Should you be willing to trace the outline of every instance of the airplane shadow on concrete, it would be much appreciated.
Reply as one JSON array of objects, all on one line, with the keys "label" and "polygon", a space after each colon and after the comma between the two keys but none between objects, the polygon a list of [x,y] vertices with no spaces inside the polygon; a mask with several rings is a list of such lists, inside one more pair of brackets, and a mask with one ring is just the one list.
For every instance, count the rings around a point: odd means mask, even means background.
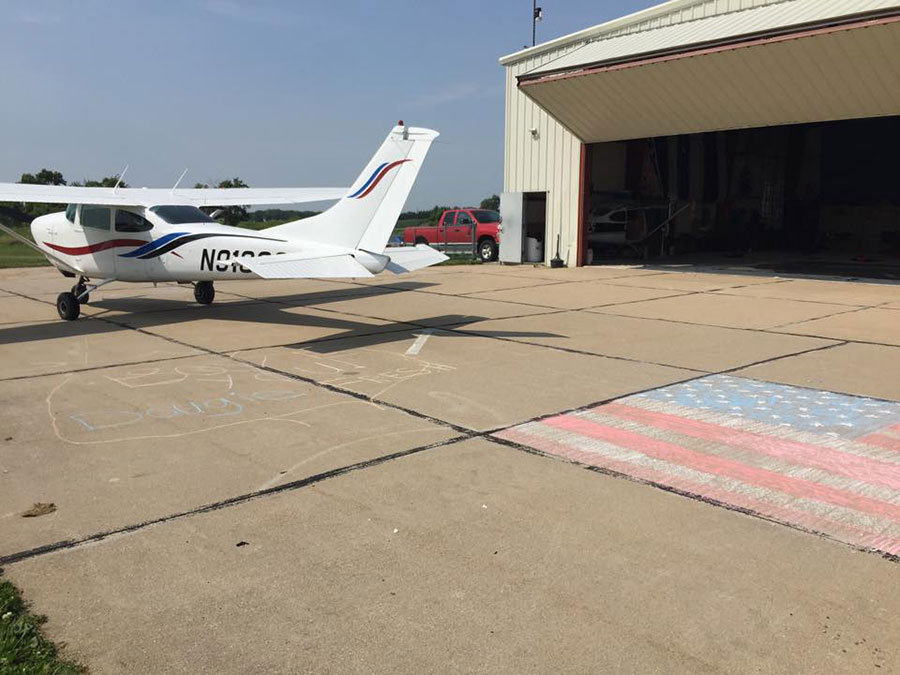
[{"label": "airplane shadow on concrete", "polygon": [[[355,348],[359,338],[365,338],[365,346],[410,340],[411,334],[420,332],[426,327],[447,336],[462,337],[496,337],[501,338],[562,337],[553,333],[518,331],[481,331],[470,333],[447,332],[440,329],[457,329],[492,318],[476,315],[435,315],[412,319],[406,322],[376,319],[384,323],[372,324],[343,313],[327,315],[327,303],[395,294],[400,299],[404,293],[433,285],[419,282],[406,282],[391,286],[367,286],[349,287],[347,291],[331,291],[294,294],[261,299],[251,298],[197,307],[192,301],[189,289],[185,289],[185,300],[154,297],[152,291],[137,297],[105,297],[91,303],[88,307],[105,311],[85,315],[77,321],[67,322],[56,318],[54,308],[48,304],[48,321],[0,327],[0,344],[9,344],[103,334],[139,329],[154,333],[154,329],[178,323],[208,319],[258,324],[260,330],[273,325],[331,329],[339,331],[331,335],[301,339],[286,346],[330,353]],[[317,314],[308,314],[295,309],[317,304]],[[441,296],[434,295],[435,305],[440,306]],[[195,346],[188,340],[179,340],[190,346]]]}]

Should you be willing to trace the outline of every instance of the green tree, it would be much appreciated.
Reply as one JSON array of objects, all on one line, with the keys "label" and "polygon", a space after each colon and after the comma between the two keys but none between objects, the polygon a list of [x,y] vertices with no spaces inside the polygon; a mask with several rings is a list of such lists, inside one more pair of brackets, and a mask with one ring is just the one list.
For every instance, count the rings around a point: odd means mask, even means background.
[{"label": "green tree", "polygon": [[99,180],[88,180],[78,183],[73,183],[73,185],[88,187],[104,187],[115,188],[118,182],[118,187],[123,188],[130,187],[125,181],[119,182],[119,176],[108,176],[110,177],[105,177]]},{"label": "green tree", "polygon": [[[62,210],[59,204],[16,203],[7,205],[12,210],[21,215],[17,216],[10,212],[6,213],[6,222],[18,220],[28,222],[37,217]],[[48,185],[67,185],[66,181],[61,172],[44,168],[34,174],[30,173],[22,173],[19,183],[25,184]]]},{"label": "green tree", "polygon": [[480,208],[485,209],[499,211],[500,205],[500,196],[495,194],[490,197],[483,199],[480,204]]},{"label": "green tree", "polygon": [[25,184],[58,185],[65,185],[67,184],[61,172],[43,168],[35,174],[27,173],[22,174],[19,182]]}]

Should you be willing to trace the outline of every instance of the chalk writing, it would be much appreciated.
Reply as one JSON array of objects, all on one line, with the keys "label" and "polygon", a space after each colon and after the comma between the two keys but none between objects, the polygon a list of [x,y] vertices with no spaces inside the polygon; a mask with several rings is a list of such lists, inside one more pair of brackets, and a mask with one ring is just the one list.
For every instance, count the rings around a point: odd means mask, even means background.
[{"label": "chalk writing", "polygon": [[145,421],[190,417],[200,419],[208,419],[237,416],[242,414],[248,407],[265,402],[292,400],[307,395],[303,392],[288,390],[265,390],[244,394],[232,391],[226,396],[197,400],[175,401],[149,406],[131,406],[127,409],[84,411],[69,414],[69,418],[91,432],[132,425]]}]

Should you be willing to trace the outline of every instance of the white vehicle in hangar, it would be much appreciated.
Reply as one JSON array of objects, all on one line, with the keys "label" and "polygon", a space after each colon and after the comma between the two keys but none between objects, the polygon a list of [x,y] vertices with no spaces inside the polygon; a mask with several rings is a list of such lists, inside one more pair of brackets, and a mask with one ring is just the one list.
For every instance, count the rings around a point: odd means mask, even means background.
[{"label": "white vehicle in hangar", "polygon": [[[386,270],[397,275],[447,260],[446,256],[425,245],[391,248],[385,247],[437,131],[407,127],[401,121],[391,132],[351,188],[146,189],[0,184],[0,201],[68,204],[66,211],[38,217],[30,224],[34,242],[1,225],[2,230],[41,252],[64,275],[78,278],[71,290],[58,295],[57,308],[61,319],[77,320],[81,304],[89,301],[89,292],[113,281],[191,283],[197,303],[210,304],[215,296],[213,281],[231,279],[355,278],[372,276]],[[255,232],[218,223],[198,207],[295,203],[339,200],[322,214]]]}]

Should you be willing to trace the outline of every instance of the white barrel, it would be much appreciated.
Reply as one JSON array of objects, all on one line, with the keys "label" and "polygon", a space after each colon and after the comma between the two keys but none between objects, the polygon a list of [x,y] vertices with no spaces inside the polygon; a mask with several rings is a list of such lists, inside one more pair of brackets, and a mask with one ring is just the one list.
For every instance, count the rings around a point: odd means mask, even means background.
[{"label": "white barrel", "polygon": [[531,237],[526,237],[526,262],[543,262],[544,259],[543,246],[542,242],[535,238]]}]

